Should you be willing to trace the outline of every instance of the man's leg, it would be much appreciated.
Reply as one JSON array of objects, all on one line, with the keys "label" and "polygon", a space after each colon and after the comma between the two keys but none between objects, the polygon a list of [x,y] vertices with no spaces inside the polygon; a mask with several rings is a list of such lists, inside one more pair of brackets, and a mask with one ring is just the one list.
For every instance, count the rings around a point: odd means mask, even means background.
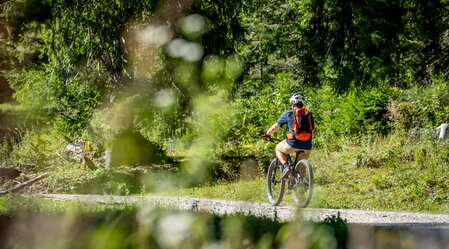
[{"label": "man's leg", "polygon": [[286,143],[286,140],[282,140],[276,147],[276,155],[282,165],[283,165],[282,178],[286,177],[290,171],[291,170],[288,164],[287,163],[287,155],[290,154],[296,150],[290,146]]},{"label": "man's leg", "polygon": [[287,162],[287,155],[284,153],[278,150],[274,151],[276,152],[276,155],[279,160],[281,163],[282,164],[286,164]]},{"label": "man's leg", "polygon": [[283,140],[277,144],[275,152],[277,157],[282,164],[286,164],[287,162],[287,155],[292,153],[295,149],[290,146],[286,143],[286,140]]}]

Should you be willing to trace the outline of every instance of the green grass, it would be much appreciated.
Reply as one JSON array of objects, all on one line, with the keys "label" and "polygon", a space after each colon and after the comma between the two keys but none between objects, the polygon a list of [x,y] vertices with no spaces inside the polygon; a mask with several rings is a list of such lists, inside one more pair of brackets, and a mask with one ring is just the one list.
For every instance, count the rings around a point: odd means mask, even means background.
[{"label": "green grass", "polygon": [[12,112],[23,111],[26,109],[21,105],[13,103],[2,103],[4,104],[0,104],[0,113],[3,112]]},{"label": "green grass", "polygon": [[[388,169],[352,169],[350,172],[348,168],[348,172],[336,172],[325,181],[331,181],[324,184],[321,176],[316,175],[316,179],[313,198],[309,206],[313,208],[333,208],[350,209],[373,210],[398,211],[449,213],[449,201],[443,197],[438,197],[438,194],[445,194],[445,190],[441,189],[434,194],[422,195],[429,189],[413,182],[412,178],[408,179],[404,182],[403,177],[408,177]],[[212,186],[207,186],[184,189],[179,189],[174,191],[158,193],[158,195],[170,195],[217,199],[248,201],[253,202],[268,202],[266,192],[265,179],[262,177],[252,180],[248,180],[231,183],[216,184]],[[282,203],[292,205],[293,201],[290,192],[287,192]],[[318,169],[317,172],[324,172]]]},{"label": "green grass", "polygon": [[168,192],[161,192],[157,195],[171,195],[192,197],[203,198],[220,199],[227,200],[238,200],[254,202],[263,202],[266,198],[266,190],[265,181],[261,176],[256,179],[252,180],[244,180],[234,183],[217,183],[212,185],[190,188],[173,190]]},{"label": "green grass", "polygon": [[8,215],[22,213],[36,213],[54,215],[66,214],[73,212],[81,214],[91,214],[111,211],[130,210],[135,209],[135,207],[124,204],[109,204],[107,205],[95,203],[88,203],[77,201],[62,201],[47,199],[29,197],[25,197],[17,195],[7,195],[3,196],[0,196],[0,215]]},{"label": "green grass", "polygon": [[[397,133],[386,137],[364,138],[360,141],[350,140],[341,143],[339,148],[335,150],[314,150],[310,158],[315,173],[315,185],[313,198],[310,207],[317,208],[339,208],[352,209],[449,213],[449,197],[446,192],[449,187],[449,167],[448,161],[449,143],[442,143],[429,139],[422,139],[415,141],[409,141],[406,135]],[[261,173],[255,180],[243,180],[232,183],[216,183],[212,185],[177,190],[158,194],[174,195],[207,198],[261,202],[267,202],[265,180]],[[293,204],[291,195],[288,191],[282,204]]]}]

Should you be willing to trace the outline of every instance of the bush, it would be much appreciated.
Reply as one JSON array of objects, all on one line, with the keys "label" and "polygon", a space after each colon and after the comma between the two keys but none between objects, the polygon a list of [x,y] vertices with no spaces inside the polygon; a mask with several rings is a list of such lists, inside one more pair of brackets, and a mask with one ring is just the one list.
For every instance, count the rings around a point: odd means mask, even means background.
[{"label": "bush", "polygon": [[449,84],[445,81],[439,80],[437,77],[432,85],[425,87],[415,86],[409,89],[395,89],[397,98],[390,98],[388,105],[388,116],[394,123],[396,127],[407,130],[415,127],[426,128],[434,128],[441,124],[449,120]]},{"label": "bush", "polygon": [[346,93],[337,95],[331,87],[324,87],[319,89],[314,89],[309,100],[311,109],[314,113],[316,124],[316,136],[319,142],[318,145],[325,146],[331,145],[341,137],[348,137],[371,133],[377,133],[384,134],[389,131],[389,123],[385,115],[388,101],[388,96],[385,91],[374,88],[363,90],[353,89]]}]

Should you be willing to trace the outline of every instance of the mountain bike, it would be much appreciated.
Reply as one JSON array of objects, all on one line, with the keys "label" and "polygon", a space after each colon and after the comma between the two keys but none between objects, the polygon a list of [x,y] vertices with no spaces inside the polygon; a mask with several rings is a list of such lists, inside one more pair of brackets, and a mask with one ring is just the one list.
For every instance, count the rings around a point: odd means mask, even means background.
[{"label": "mountain bike", "polygon": [[[287,155],[288,164],[291,169],[289,173],[282,179],[282,172],[284,172],[283,166],[280,162],[277,157],[272,160],[268,168],[267,175],[267,192],[269,201],[274,207],[281,203],[284,196],[286,185],[288,190],[292,190],[295,203],[299,206],[304,208],[307,207],[310,202],[312,197],[314,180],[313,171],[311,164],[307,159],[298,160],[298,156],[305,151],[300,150],[296,152],[294,161],[292,160],[291,155]],[[271,138],[271,142],[277,141],[278,142],[282,140]]]}]

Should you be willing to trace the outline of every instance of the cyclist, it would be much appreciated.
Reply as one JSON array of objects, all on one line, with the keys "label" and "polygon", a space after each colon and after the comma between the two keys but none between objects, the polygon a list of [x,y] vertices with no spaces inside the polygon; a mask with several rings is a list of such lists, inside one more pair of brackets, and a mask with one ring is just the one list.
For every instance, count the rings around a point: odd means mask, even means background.
[{"label": "cyclist", "polygon": [[[310,152],[312,148],[312,140],[311,136],[307,141],[300,141],[293,135],[294,115],[295,110],[302,109],[307,112],[308,112],[304,107],[305,100],[304,96],[300,93],[296,93],[290,98],[291,110],[284,111],[275,124],[272,125],[268,130],[262,137],[262,138],[266,140],[271,140],[271,136],[269,136],[279,130],[282,126],[287,125],[288,131],[286,139],[278,143],[276,147],[276,155],[280,162],[283,166],[282,178],[284,178],[291,170],[288,164],[287,159],[287,155],[299,150],[305,151],[298,155],[298,160],[304,159],[308,159]],[[313,117],[311,122],[313,123]]]}]

